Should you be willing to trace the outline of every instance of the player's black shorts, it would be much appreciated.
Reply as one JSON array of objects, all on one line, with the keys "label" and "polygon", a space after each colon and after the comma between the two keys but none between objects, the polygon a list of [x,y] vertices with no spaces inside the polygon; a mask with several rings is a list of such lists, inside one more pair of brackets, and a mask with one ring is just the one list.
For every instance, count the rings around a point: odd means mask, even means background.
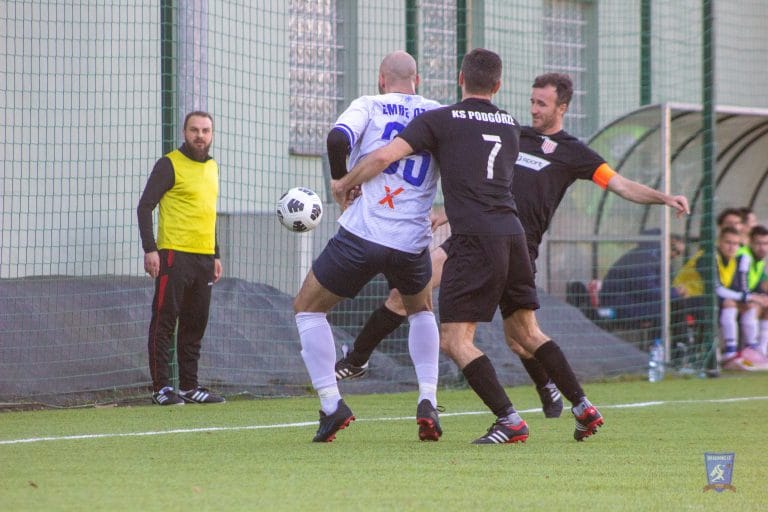
[{"label": "player's black shorts", "polygon": [[442,246],[448,257],[444,265],[439,294],[439,308],[440,322],[490,322],[497,307],[501,307],[502,316],[506,318],[518,309],[539,309],[534,278],[530,262],[530,257],[524,235],[493,236],[460,235],[454,234]]},{"label": "player's black shorts", "polygon": [[526,241],[532,269],[534,276],[535,276],[537,272],[536,263],[538,256],[539,247],[537,243],[529,238],[528,237]]},{"label": "player's black shorts", "polygon": [[[535,263],[538,256],[538,247],[535,242],[528,239],[527,242],[527,247],[530,259],[533,274],[535,279],[536,271],[537,273],[536,263]],[[438,246],[447,254],[448,254],[450,243],[451,245],[451,236]]]},{"label": "player's black shorts", "polygon": [[341,227],[335,236],[329,240],[325,248],[314,262],[312,268],[315,276],[322,286],[336,295],[353,299],[365,285],[379,273],[383,273],[390,288],[396,288],[404,295],[413,295],[423,290],[432,278],[431,259],[427,247],[419,255],[394,249],[365,240]]}]

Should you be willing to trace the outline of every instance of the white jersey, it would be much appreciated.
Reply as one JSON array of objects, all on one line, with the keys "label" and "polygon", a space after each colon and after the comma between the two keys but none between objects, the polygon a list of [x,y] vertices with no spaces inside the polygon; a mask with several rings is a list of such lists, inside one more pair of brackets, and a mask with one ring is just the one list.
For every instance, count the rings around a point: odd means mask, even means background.
[{"label": "white jersey", "polygon": [[[369,241],[402,251],[417,254],[429,246],[432,234],[429,214],[436,192],[439,175],[435,161],[431,154],[426,152],[410,156],[394,163],[387,169],[362,185],[362,195],[339,217],[339,223],[350,232]],[[343,131],[348,137],[351,148],[349,168],[369,153],[387,144],[418,114],[442,106],[437,102],[415,95],[389,93],[375,96],[363,96],[353,101],[337,120],[335,128]]]}]

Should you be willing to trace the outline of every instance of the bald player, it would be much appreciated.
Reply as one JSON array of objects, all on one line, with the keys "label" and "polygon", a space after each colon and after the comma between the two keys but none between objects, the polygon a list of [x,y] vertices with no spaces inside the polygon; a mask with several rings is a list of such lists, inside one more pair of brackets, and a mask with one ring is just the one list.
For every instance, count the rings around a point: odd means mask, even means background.
[{"label": "bald player", "polygon": [[[431,238],[430,209],[436,193],[438,170],[430,153],[422,152],[395,162],[375,178],[363,184],[360,193],[351,194],[339,202],[343,212],[339,220],[339,229],[313,264],[294,302],[295,318],[301,341],[302,356],[321,405],[319,427],[313,442],[329,442],[355,418],[340,394],[334,370],[336,355],[334,339],[326,315],[341,299],[355,297],[364,285],[380,273],[384,274],[390,287],[399,289],[409,322],[409,351],[415,367],[419,388],[416,417],[421,441],[437,441],[442,433],[436,408],[439,347],[439,332],[432,309],[431,264],[429,249]],[[369,153],[386,144],[397,135],[418,115],[441,105],[415,94],[419,80],[415,60],[407,52],[397,51],[386,56],[380,66],[378,84],[380,95],[358,97],[341,115],[326,139],[333,181],[341,180],[347,173],[347,155],[352,166]]]}]

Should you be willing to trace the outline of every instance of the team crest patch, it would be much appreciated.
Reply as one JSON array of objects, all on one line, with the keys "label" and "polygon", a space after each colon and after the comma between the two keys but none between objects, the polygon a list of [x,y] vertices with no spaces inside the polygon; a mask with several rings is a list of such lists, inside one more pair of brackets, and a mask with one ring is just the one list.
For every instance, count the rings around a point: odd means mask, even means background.
[{"label": "team crest patch", "polygon": [[728,490],[735,492],[735,487],[731,485],[734,465],[735,453],[721,453],[705,452],[705,464],[706,468],[708,485],[704,487],[703,491],[706,492],[713,489],[719,493]]},{"label": "team crest patch", "polygon": [[543,154],[549,154],[553,153],[556,149],[559,144],[547,137],[543,137],[543,141],[541,147]]}]

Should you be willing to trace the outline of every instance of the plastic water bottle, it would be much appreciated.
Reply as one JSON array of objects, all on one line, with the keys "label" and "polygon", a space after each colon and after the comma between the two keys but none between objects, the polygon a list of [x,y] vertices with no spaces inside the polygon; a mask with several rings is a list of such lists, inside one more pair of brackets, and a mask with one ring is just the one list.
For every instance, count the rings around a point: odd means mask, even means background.
[{"label": "plastic water bottle", "polygon": [[650,349],[649,355],[648,378],[649,382],[656,382],[661,381],[664,377],[665,369],[664,346],[661,339],[656,339]]}]

